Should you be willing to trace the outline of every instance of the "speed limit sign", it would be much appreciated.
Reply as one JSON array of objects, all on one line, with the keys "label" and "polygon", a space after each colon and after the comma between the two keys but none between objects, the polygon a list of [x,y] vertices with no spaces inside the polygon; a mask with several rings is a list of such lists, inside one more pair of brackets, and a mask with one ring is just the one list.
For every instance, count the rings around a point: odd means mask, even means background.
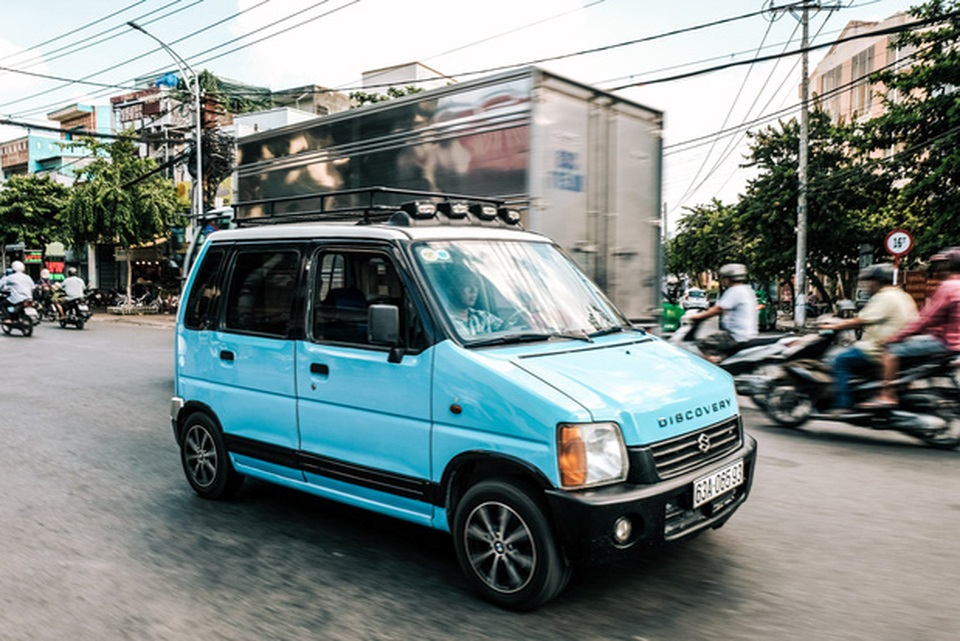
[{"label": "speed limit sign", "polygon": [[884,247],[888,254],[898,258],[909,253],[913,246],[913,240],[912,236],[908,231],[900,229],[896,229],[887,234],[884,241]]}]

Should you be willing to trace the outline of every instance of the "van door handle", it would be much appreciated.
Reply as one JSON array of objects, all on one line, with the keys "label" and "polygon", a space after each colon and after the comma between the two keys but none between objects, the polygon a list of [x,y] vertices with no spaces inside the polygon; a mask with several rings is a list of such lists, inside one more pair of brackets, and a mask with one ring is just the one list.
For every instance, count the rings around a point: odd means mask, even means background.
[{"label": "van door handle", "polygon": [[235,361],[235,356],[233,352],[228,350],[220,350],[220,359],[226,361]]},{"label": "van door handle", "polygon": [[329,368],[326,364],[316,363],[312,363],[310,366],[310,373],[328,377],[329,373]]}]

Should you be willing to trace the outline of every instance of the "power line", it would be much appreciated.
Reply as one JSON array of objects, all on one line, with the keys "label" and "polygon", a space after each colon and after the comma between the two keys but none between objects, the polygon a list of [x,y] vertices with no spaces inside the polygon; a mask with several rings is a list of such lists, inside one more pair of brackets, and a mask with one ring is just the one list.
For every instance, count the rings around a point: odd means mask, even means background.
[{"label": "power line", "polygon": [[753,64],[801,54],[812,51],[859,39],[884,35],[890,35],[945,21],[960,16],[960,10],[940,17],[923,19],[897,26],[860,33],[837,39],[831,42],[799,48],[785,53],[763,56],[756,59],[744,61],[736,61],[686,73],[644,81],[630,83],[608,89],[608,91],[614,92],[621,91],[625,89],[679,80],[715,72],[747,64]]},{"label": "power line", "polygon": [[[57,41],[96,25],[118,15],[123,13],[137,5],[142,4],[149,0],[140,0],[121,9],[66,32],[53,37],[40,43],[31,46],[19,51],[0,57],[0,61],[4,61],[18,56],[26,52],[38,49],[46,45]],[[175,0],[176,3],[182,0]]]},{"label": "power line", "polygon": [[[127,28],[125,23],[104,30],[76,42],[67,44],[47,52],[40,57],[19,67],[20,70],[27,69],[65,57],[107,42],[123,35]],[[147,25],[185,10],[199,4],[203,0],[198,0],[158,18],[147,19],[152,15],[182,1],[183,0],[172,0],[168,4],[136,17],[134,21]],[[112,33],[111,35],[95,40],[96,38]]]},{"label": "power line", "polygon": [[[197,61],[197,57],[225,46],[304,13],[300,12],[290,14],[267,25],[262,25],[256,30],[231,39],[225,42],[184,58],[189,61],[195,66],[200,65],[261,41],[280,35],[291,29],[286,29],[247,44],[220,55]],[[172,46],[211,29],[216,26],[263,5],[270,0],[263,0],[262,2],[242,10],[175,40],[171,41]],[[93,73],[84,78],[89,78],[117,68],[161,50],[157,48],[144,54]],[[47,110],[56,107],[57,102],[15,114],[22,117]],[[341,8],[355,4],[361,0],[353,0],[348,4],[326,13],[309,19],[294,26],[294,28],[323,17]],[[321,0],[306,9],[308,11],[329,2],[331,0]],[[159,73],[169,67],[161,67],[140,76]],[[61,88],[54,88],[29,97],[30,98],[52,92]],[[95,97],[103,97],[106,93],[100,93]],[[127,82],[134,82],[137,78],[133,78]],[[2,107],[12,103],[4,103]]]},{"label": "power line", "polygon": [[[702,184],[697,182],[711,155],[719,138],[716,138],[712,143],[709,150],[703,156],[700,166],[694,176],[687,188],[683,193],[678,202],[685,201],[687,197],[697,190]],[[721,125],[721,128],[725,127],[733,113],[733,111],[745,88],[751,74],[755,68],[752,64],[748,69],[742,80],[739,88],[733,100]],[[760,44],[756,50],[758,55],[769,35],[773,24],[771,20],[768,25]],[[712,174],[712,170],[704,180],[704,181]]]}]

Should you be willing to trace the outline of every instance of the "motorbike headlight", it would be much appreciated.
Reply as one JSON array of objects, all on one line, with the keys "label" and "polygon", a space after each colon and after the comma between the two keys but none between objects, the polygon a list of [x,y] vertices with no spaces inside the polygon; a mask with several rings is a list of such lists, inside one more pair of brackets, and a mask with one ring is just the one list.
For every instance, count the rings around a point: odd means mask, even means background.
[{"label": "motorbike headlight", "polygon": [[558,464],[562,486],[567,489],[577,489],[624,481],[627,475],[627,453],[619,425],[611,422],[581,424],[559,424],[558,429]]}]

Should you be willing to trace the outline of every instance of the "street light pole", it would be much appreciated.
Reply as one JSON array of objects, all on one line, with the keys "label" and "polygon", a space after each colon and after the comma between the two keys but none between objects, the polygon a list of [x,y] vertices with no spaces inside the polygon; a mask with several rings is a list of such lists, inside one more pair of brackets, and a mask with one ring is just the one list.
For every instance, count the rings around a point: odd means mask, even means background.
[{"label": "street light pole", "polygon": [[[174,60],[185,79],[188,75],[187,70],[193,78],[193,91],[195,119],[196,169],[195,183],[196,183],[192,206],[193,210],[192,223],[199,225],[203,210],[203,185],[202,162],[202,116],[200,108],[201,100],[200,78],[193,68],[168,45],[133,21],[128,21],[126,25],[146,35],[158,43]],[[188,89],[191,86],[187,82]]]}]

